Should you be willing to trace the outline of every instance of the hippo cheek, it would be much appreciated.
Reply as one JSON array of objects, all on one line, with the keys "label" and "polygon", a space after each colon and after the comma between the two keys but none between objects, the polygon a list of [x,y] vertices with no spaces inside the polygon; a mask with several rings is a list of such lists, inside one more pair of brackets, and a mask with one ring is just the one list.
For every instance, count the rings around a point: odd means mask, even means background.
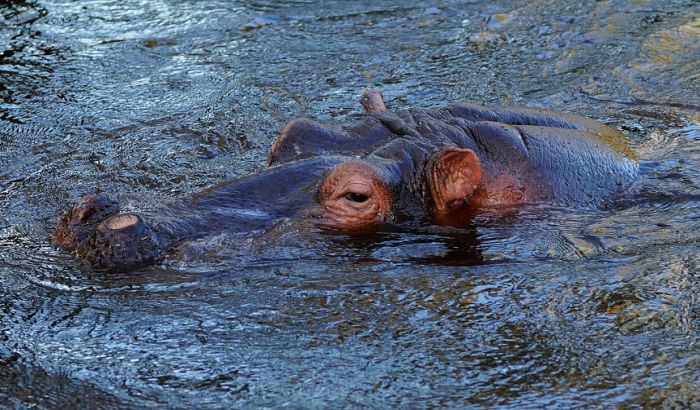
[{"label": "hippo cheek", "polygon": [[319,193],[319,202],[322,207],[322,223],[341,230],[357,230],[373,226],[387,219],[390,213],[392,203],[390,190],[387,184],[379,175],[372,165],[359,161],[350,161],[335,167],[325,179]]}]

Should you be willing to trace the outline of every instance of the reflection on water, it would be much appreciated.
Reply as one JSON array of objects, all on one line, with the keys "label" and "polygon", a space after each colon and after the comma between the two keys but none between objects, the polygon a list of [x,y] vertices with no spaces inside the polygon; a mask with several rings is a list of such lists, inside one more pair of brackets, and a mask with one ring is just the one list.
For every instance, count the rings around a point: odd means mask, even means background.
[{"label": "reflection on water", "polygon": [[[0,3],[0,256],[0,406],[102,407],[461,407],[465,405],[523,407],[692,407],[700,404],[700,287],[698,259],[700,238],[700,54],[699,4],[687,1],[517,2],[458,1],[436,2],[247,1],[229,2],[59,2],[8,1]],[[57,213],[80,195],[100,189],[141,198],[135,204],[190,194],[202,188],[261,168],[274,136],[287,120],[300,115],[327,122],[349,121],[360,113],[356,98],[367,85],[381,88],[391,108],[434,107],[456,100],[539,106],[590,115],[625,131],[640,155],[642,174],[628,192],[602,211],[533,207],[438,226],[428,221],[417,226],[388,226],[366,235],[332,233],[300,221],[285,220],[264,231],[202,238],[177,248],[162,265],[132,274],[105,274],[75,261],[48,241]]]}]

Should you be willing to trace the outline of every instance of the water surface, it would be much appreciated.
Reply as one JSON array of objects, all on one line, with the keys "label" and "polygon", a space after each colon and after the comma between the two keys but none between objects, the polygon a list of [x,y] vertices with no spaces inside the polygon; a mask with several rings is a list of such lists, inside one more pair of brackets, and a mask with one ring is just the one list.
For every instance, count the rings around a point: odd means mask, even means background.
[{"label": "water surface", "polygon": [[[108,1],[4,1],[0,8],[0,407],[111,407],[511,407],[691,407],[700,405],[700,56],[700,5],[694,1],[425,1],[294,1],[124,2]],[[104,274],[74,260],[49,242],[59,212],[85,193],[103,190],[152,202],[189,195],[208,186],[261,168],[277,131],[292,117],[304,116],[331,123],[349,122],[360,114],[357,97],[368,86],[381,88],[390,108],[437,107],[455,101],[534,106],[588,115],[624,131],[641,157],[642,175],[626,194],[604,210],[586,211],[545,207],[525,208],[507,216],[482,214],[469,227],[398,226],[368,237],[330,234],[298,221],[283,221],[267,231],[237,236],[214,235],[177,250],[161,265],[129,274]]]}]

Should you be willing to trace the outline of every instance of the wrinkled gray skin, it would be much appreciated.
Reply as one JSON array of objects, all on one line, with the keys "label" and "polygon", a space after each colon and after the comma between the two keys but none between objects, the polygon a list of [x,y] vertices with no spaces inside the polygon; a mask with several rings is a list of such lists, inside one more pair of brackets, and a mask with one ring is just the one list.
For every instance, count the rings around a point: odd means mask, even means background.
[{"label": "wrinkled gray skin", "polygon": [[[59,245],[97,266],[118,269],[129,269],[156,261],[176,242],[222,231],[246,231],[263,228],[283,217],[314,218],[323,223],[327,208],[320,193],[330,171],[341,164],[358,160],[371,166],[390,192],[390,202],[381,222],[420,218],[436,211],[430,192],[428,165],[437,152],[450,147],[471,149],[481,163],[481,179],[473,194],[460,208],[465,212],[475,212],[484,207],[498,206],[504,192],[517,191],[525,200],[503,203],[509,206],[522,202],[545,202],[574,207],[597,207],[629,185],[639,171],[634,156],[620,133],[594,121],[578,116],[531,109],[490,108],[467,104],[456,104],[435,110],[413,109],[391,113],[380,106],[363,103],[369,112],[361,121],[347,126],[328,127],[307,119],[295,119],[285,127],[273,146],[268,167],[260,172],[212,187],[178,204],[141,215],[120,214],[119,204],[105,194],[91,195],[84,198],[61,218],[54,235]],[[128,221],[125,227],[115,217]]]}]

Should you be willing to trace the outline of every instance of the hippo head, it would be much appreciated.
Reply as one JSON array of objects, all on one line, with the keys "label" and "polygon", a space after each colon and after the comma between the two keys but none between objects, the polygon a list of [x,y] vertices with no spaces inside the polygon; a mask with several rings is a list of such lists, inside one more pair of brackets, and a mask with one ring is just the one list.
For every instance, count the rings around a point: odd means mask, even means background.
[{"label": "hippo head", "polygon": [[284,130],[273,145],[268,167],[257,173],[212,187],[176,204],[137,214],[120,212],[120,204],[104,193],[86,196],[61,218],[54,235],[57,244],[96,265],[129,269],[156,259],[175,242],[224,230],[237,232],[261,229],[282,218],[310,218],[321,225],[339,230],[352,231],[371,229],[380,224],[408,217],[423,217],[426,213],[447,211],[463,207],[478,184],[481,173],[480,162],[472,150],[453,147],[441,149],[396,135],[376,119],[351,133],[328,129],[310,120],[294,120]]},{"label": "hippo head", "polygon": [[625,188],[636,176],[638,167],[621,133],[594,121],[578,116],[531,109],[489,109],[483,106],[458,104],[435,110],[415,110],[388,112],[378,92],[370,89],[360,102],[369,113],[360,121],[344,127],[328,127],[307,119],[296,119],[287,124],[272,145],[267,167],[259,172],[214,186],[176,204],[137,214],[120,212],[120,205],[106,194],[88,195],[61,218],[55,233],[56,243],[96,265],[127,268],[157,259],[175,243],[220,232],[247,232],[263,229],[282,218],[307,218],[325,226],[344,231],[364,231],[383,223],[427,219],[444,224],[469,222],[463,217],[482,207],[509,206],[525,202],[556,201],[561,205],[598,206],[613,194]]}]

